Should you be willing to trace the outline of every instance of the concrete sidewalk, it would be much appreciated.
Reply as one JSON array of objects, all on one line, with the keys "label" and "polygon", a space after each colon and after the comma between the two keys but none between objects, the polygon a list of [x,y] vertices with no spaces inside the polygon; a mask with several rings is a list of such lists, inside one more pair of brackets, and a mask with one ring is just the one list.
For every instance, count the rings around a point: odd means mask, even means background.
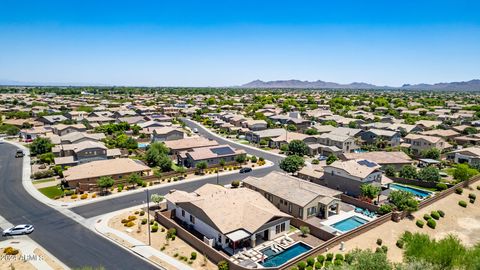
[{"label": "concrete sidewalk", "polygon": [[109,237],[109,235],[114,235],[119,238],[132,245],[131,250],[140,256],[141,256],[156,264],[154,260],[148,258],[155,257],[159,259],[180,270],[194,270],[187,265],[168,255],[152,247],[147,245],[124,232],[119,231],[112,228],[108,226],[108,221],[112,218],[124,212],[128,212],[137,209],[146,207],[146,205],[140,205],[113,212],[97,217],[91,218],[86,222],[96,231],[103,236],[115,242],[120,245],[123,245],[115,239]]}]

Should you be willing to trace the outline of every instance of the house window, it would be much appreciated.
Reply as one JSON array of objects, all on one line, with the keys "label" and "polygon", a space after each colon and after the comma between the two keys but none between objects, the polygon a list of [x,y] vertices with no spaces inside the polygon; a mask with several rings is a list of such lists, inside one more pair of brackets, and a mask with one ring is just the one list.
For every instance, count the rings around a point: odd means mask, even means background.
[{"label": "house window", "polygon": [[292,213],[292,206],[291,202],[288,206],[288,212],[291,213]]},{"label": "house window", "polygon": [[195,217],[192,215],[190,215],[190,222],[193,224],[195,224]]},{"label": "house window", "polygon": [[299,208],[299,217],[302,218],[303,218],[303,208]]},{"label": "house window", "polygon": [[276,225],[276,234],[280,234],[280,233],[285,231],[285,223],[281,223],[283,224]]},{"label": "house window", "polygon": [[182,209],[182,213],[181,211],[182,217],[185,217],[185,210]]}]

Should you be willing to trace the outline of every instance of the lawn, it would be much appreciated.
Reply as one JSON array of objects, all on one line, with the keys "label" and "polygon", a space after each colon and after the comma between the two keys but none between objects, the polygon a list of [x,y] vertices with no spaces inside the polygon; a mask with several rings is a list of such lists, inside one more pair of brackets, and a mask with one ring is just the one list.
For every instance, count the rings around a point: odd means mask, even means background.
[{"label": "lawn", "polygon": [[32,181],[34,185],[35,184],[36,184],[48,182],[55,181],[55,179],[53,178],[47,178],[49,179],[40,180]]},{"label": "lawn", "polygon": [[55,197],[63,195],[63,191],[59,188],[56,186],[52,186],[50,187],[40,188],[39,191],[43,194],[49,198],[54,199]]}]

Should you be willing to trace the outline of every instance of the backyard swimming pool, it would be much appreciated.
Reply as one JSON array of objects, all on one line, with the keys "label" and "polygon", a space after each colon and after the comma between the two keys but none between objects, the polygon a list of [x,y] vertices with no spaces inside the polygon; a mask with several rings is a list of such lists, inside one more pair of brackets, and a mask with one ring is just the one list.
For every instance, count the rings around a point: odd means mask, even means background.
[{"label": "backyard swimming pool", "polygon": [[390,188],[394,189],[395,190],[401,190],[409,192],[418,197],[422,199],[432,194],[432,192],[415,188],[401,185],[395,184],[390,184]]},{"label": "backyard swimming pool", "polygon": [[269,257],[263,261],[265,262],[260,262],[261,265],[265,267],[275,267],[279,266],[311,249],[311,247],[303,243],[299,242],[289,247],[280,253],[276,253],[270,248],[265,249],[261,251],[264,254]]},{"label": "backyard swimming pool", "polygon": [[338,230],[343,232],[347,232],[356,228],[368,222],[368,221],[357,216],[352,216],[348,218],[340,221],[331,225],[330,226]]},{"label": "backyard swimming pool", "polygon": [[145,148],[149,146],[151,144],[149,143],[138,143],[138,148]]}]

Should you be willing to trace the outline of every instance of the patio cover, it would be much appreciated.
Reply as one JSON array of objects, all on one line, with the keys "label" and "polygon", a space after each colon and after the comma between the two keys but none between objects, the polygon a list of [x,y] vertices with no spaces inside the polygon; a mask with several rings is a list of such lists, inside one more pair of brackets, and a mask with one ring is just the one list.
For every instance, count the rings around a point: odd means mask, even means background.
[{"label": "patio cover", "polygon": [[251,234],[242,229],[240,229],[226,235],[226,237],[235,242],[246,238],[250,236]]}]

